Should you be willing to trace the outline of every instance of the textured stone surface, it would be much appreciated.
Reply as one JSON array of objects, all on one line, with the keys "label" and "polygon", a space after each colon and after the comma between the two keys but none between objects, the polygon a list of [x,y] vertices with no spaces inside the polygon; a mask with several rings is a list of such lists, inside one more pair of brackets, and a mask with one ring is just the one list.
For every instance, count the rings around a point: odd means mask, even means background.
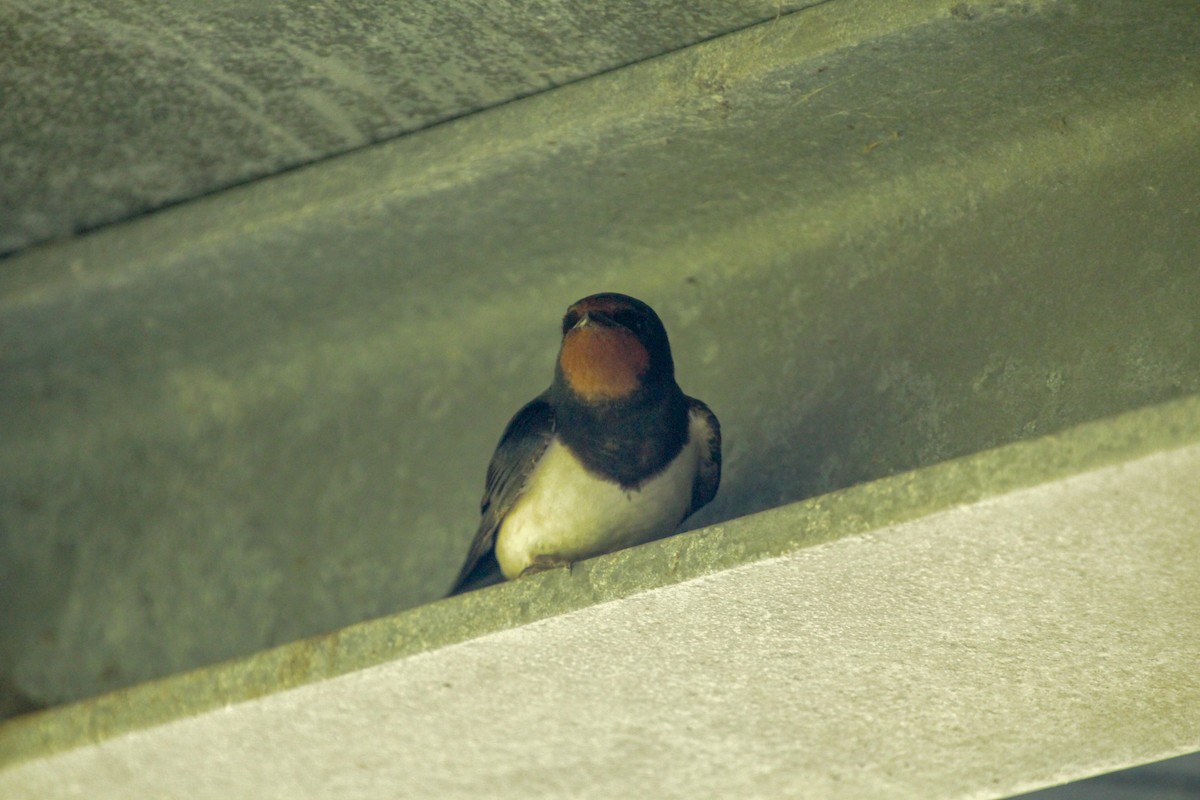
[{"label": "textured stone surface", "polygon": [[709,0],[703,3],[626,3],[602,5],[572,2],[388,2],[381,0],[317,4],[304,0],[176,2],[149,0],[101,3],[84,0],[2,0],[0,16],[0,254],[313,161],[684,46],[810,4],[769,0]]},{"label": "textured stone surface", "polygon": [[[966,798],[996,797],[1200,748],[1200,615],[1200,540],[1195,534],[1200,445],[1191,445],[755,562],[134,733],[0,770],[0,791],[12,797],[317,797],[438,796],[712,797],[753,796]],[[724,536],[754,540],[787,523],[789,508],[722,525]],[[466,612],[465,597],[445,605]],[[570,581],[565,573],[532,579]]]},{"label": "textured stone surface", "polygon": [[508,415],[549,381],[559,315],[568,302],[595,290],[627,290],[656,306],[672,335],[683,389],[710,402],[725,426],[728,470],[720,496],[694,524],[718,521],[1200,390],[1200,240],[1195,235],[1200,98],[1194,5],[1185,3],[1010,6],[1007,13],[952,12],[881,19],[871,3],[834,3],[319,165],[5,261],[0,277],[0,579],[7,622],[0,631],[0,666],[31,699],[57,703],[315,634],[432,599],[448,585],[472,533],[485,463]]}]

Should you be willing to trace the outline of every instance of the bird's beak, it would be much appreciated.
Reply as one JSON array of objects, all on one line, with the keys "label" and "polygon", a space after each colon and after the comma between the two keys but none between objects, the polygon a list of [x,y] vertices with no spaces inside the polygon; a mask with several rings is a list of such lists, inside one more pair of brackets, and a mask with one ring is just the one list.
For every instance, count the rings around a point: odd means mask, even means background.
[{"label": "bird's beak", "polygon": [[576,329],[586,326],[592,322],[589,312],[585,312],[576,323],[573,327]]}]

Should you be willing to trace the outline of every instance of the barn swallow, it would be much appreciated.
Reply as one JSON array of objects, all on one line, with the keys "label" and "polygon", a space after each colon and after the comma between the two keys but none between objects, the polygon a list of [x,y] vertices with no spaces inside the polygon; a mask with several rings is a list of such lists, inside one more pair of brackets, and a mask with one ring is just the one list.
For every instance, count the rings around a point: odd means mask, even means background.
[{"label": "barn swallow", "polygon": [[653,308],[639,300],[616,292],[587,296],[569,307],[562,321],[562,341],[551,386],[517,412],[505,429],[488,466],[479,527],[450,595],[496,582],[496,569],[507,580],[663,537],[716,495],[721,473],[720,425],[705,403],[685,395],[677,385],[667,332]]}]

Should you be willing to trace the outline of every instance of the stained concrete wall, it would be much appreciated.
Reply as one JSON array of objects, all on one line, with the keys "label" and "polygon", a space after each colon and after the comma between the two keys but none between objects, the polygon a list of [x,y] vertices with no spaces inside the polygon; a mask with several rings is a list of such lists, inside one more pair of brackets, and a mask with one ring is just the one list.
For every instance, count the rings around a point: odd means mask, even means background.
[{"label": "stained concrete wall", "polygon": [[328,4],[296,0],[178,3],[167,0],[109,3],[6,0],[0,4],[0,140],[0,254],[324,158],[700,41],[812,3],[767,0],[713,0],[703,3],[622,3],[609,6],[566,2],[389,2],[378,0]]},{"label": "stained concrete wall", "polygon": [[1189,1],[1134,8],[1121,4],[979,4],[838,2],[137,221],[9,258],[0,271],[0,543],[4,614],[0,666],[23,695],[53,704],[253,651],[431,600],[446,587],[471,535],[484,466],[507,416],[549,381],[560,310],[582,294],[613,288],[643,297],[660,311],[672,335],[683,389],[708,401],[722,419],[727,443],[725,486],[695,525],[719,521],[1200,390],[1200,241],[1194,231],[1200,186],[1197,18]]}]

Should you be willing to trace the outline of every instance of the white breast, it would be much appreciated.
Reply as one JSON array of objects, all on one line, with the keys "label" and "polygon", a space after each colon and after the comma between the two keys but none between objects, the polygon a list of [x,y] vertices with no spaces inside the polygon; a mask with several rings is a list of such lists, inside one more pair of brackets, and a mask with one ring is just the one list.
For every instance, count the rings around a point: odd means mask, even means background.
[{"label": "white breast", "polygon": [[668,534],[677,526],[689,508],[699,460],[699,437],[693,432],[683,450],[667,468],[633,492],[590,474],[569,449],[556,440],[549,445],[527,482],[526,489],[505,518],[498,533],[495,548],[497,559],[506,578],[516,578],[537,555],[556,556],[575,561],[645,542]]}]

